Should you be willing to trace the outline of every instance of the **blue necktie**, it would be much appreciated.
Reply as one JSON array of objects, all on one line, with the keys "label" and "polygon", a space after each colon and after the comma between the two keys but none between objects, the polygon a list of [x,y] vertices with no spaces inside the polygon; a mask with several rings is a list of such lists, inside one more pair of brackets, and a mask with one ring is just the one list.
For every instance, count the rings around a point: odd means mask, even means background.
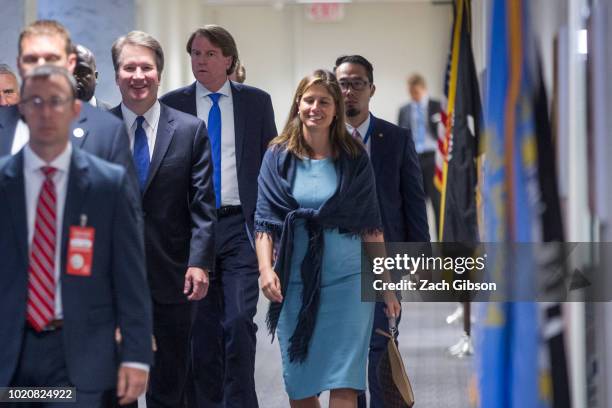
[{"label": "blue necktie", "polygon": [[417,120],[416,139],[416,149],[418,153],[422,152],[424,148],[426,134],[424,112],[422,105],[418,102],[416,105]]},{"label": "blue necktie", "polygon": [[207,124],[208,128],[208,134],[211,145],[213,164],[213,181],[216,200],[216,207],[220,209],[221,203],[221,112],[218,102],[221,95],[220,93],[212,93],[208,95],[212,102],[212,106],[209,112]]},{"label": "blue necktie", "polygon": [[150,161],[149,149],[147,139],[146,133],[142,125],[145,119],[142,115],[136,118],[137,126],[135,132],[133,155],[133,157],[137,174],[141,192],[144,190],[146,183]]}]

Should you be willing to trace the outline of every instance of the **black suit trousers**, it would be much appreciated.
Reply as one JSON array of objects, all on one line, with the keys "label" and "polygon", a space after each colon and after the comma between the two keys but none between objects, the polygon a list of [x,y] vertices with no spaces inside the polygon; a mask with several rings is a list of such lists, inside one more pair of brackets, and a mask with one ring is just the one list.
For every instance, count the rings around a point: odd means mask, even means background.
[{"label": "black suit trousers", "polygon": [[438,231],[440,212],[440,193],[435,187],[433,182],[435,171],[435,152],[429,152],[418,154],[419,161],[423,176],[423,186],[425,191],[425,195],[430,199],[435,213],[436,228],[436,232]]},{"label": "black suit trousers", "polygon": [[[63,344],[63,333],[61,329],[50,332],[42,332],[38,333],[28,327],[25,331],[18,366],[10,385],[12,387],[75,387],[69,380]],[[112,400],[114,396],[114,390],[96,391],[88,392],[76,389],[76,402],[64,402],[54,401],[43,404],[39,402],[7,404],[9,408],[36,408],[40,407],[51,408],[105,408],[112,404]]]},{"label": "black suit trousers", "polygon": [[195,307],[193,303],[163,304],[153,301],[153,334],[155,338],[157,349],[154,355],[154,362],[150,372],[149,385],[146,397],[147,408],[159,408],[164,407],[173,408],[181,406],[186,385],[190,351],[190,338],[194,312]]},{"label": "black suit trousers", "polygon": [[253,320],[256,312],[259,293],[257,258],[247,231],[245,220],[242,214],[219,218],[215,231],[216,263],[210,290],[206,298],[199,302],[195,320],[192,341],[192,366],[196,405],[200,408],[223,406],[227,408],[240,407],[258,408],[258,404],[255,389],[254,375],[257,327]]}]

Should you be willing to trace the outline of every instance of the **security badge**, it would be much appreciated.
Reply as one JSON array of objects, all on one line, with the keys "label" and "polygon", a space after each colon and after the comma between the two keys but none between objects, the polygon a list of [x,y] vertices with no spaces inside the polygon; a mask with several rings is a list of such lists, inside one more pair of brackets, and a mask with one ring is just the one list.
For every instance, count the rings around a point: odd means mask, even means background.
[{"label": "security badge", "polygon": [[82,276],[87,277],[91,276],[91,272],[94,244],[95,228],[86,226],[87,222],[87,216],[83,213],[80,218],[80,226],[71,226],[69,235],[67,261],[67,274],[77,276]]}]

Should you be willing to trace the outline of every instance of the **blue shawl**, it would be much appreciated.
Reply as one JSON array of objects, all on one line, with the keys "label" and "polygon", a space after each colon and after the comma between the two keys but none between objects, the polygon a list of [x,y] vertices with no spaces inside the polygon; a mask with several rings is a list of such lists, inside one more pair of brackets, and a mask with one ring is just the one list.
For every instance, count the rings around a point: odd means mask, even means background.
[{"label": "blue shawl", "polygon": [[[299,218],[305,219],[309,238],[307,250],[301,265],[301,275],[303,283],[302,303],[295,330],[289,341],[289,355],[291,361],[303,362],[307,355],[309,342],[314,330],[319,304],[321,277],[321,268],[324,247],[323,230],[337,228],[342,232],[359,235],[383,231],[378,203],[373,170],[366,152],[362,151],[358,157],[352,158],[345,152],[341,153],[335,163],[339,181],[336,191],[319,209],[301,208],[292,195],[292,186],[299,158],[286,150],[285,146],[272,146],[267,151],[264,157],[258,180],[258,197],[255,218],[255,232],[270,234],[274,239],[277,256],[274,267],[280,281],[282,293],[286,294],[289,277],[293,245],[294,222]],[[283,303],[271,302],[266,319],[268,329],[273,339]]]}]

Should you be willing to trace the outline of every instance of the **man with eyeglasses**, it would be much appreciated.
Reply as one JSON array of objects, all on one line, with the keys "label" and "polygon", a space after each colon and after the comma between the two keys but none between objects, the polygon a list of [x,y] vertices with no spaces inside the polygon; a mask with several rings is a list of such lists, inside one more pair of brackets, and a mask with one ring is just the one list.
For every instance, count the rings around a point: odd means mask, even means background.
[{"label": "man with eyeglasses", "polygon": [[[430,242],[421,172],[413,141],[409,130],[400,128],[371,114],[369,110],[369,103],[376,90],[373,80],[373,65],[361,55],[350,55],[337,58],[334,69],[343,94],[347,120],[346,127],[351,134],[362,141],[370,156],[375,175],[377,191],[383,224],[385,242]],[[389,330],[389,323],[384,311],[384,303],[378,302],[375,309],[375,315],[370,347],[368,369],[368,385],[370,392],[370,408],[384,408],[381,391],[376,372],[380,358],[386,350],[387,338],[376,334],[376,329]],[[365,392],[359,396],[358,403],[360,408],[366,408]]]},{"label": "man with eyeglasses", "polygon": [[[25,118],[29,129],[29,142],[15,155],[0,159],[0,260],[0,321],[0,387],[74,387],[73,400],[69,405],[80,408],[103,408],[118,396],[120,405],[134,402],[145,389],[152,352],[150,340],[152,329],[151,306],[145,274],[143,237],[140,228],[138,207],[131,197],[125,169],[96,158],[70,143],[70,124],[80,114],[81,102],[76,99],[76,83],[66,68],[46,65],[32,69],[23,78],[20,112]],[[113,338],[116,326],[124,333],[120,350]]]},{"label": "man with eyeglasses", "polygon": [[0,64],[0,106],[10,106],[15,105],[19,102],[20,98],[19,93],[19,87],[16,75],[13,72],[8,65],[4,64]]},{"label": "man with eyeglasses", "polygon": [[[88,104],[84,104],[79,115],[71,125],[71,140],[74,145],[105,160],[119,164],[126,168],[131,188],[135,201],[139,201],[138,185],[135,172],[129,151],[128,137],[122,122],[109,113],[101,111]],[[19,52],[17,58],[19,73],[22,78],[34,68],[38,66],[48,64],[63,67],[72,73],[76,64],[76,58],[68,31],[58,22],[51,20],[37,20],[24,28],[19,37]],[[29,130],[25,123],[20,117],[17,106],[0,109],[0,157],[6,155],[17,153],[29,140]]]}]

